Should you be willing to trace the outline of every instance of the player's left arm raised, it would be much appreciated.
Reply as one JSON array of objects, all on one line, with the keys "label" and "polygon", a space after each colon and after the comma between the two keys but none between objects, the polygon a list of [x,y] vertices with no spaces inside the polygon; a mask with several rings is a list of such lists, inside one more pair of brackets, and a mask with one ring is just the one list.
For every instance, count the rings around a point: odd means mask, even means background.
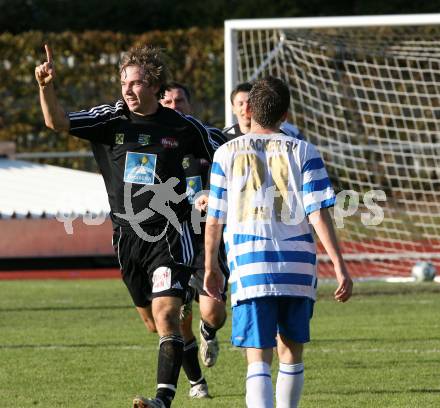
[{"label": "player's left arm raised", "polygon": [[45,121],[46,126],[54,130],[61,131],[65,131],[69,130],[69,120],[63,108],[57,98],[54,87],[55,69],[53,60],[52,51],[49,45],[45,44],[46,61],[35,68],[35,77],[39,85],[40,102]]},{"label": "player's left arm raised", "polygon": [[342,256],[338,243],[330,214],[327,208],[325,208],[312,212],[309,216],[309,221],[313,226],[318,236],[333,264],[338,283],[338,287],[334,294],[337,301],[346,302],[351,297],[352,293],[353,283]]}]

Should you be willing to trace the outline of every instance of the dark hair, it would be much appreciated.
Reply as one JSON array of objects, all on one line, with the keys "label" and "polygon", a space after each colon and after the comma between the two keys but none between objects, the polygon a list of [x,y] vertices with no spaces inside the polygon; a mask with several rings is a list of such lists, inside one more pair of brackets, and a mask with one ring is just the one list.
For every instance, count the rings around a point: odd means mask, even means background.
[{"label": "dark hair", "polygon": [[249,93],[252,88],[252,84],[248,82],[243,82],[245,83],[241,83],[236,86],[231,93],[230,98],[232,105],[236,95],[240,92],[244,92]]},{"label": "dark hair", "polygon": [[138,66],[143,69],[145,75],[144,79],[148,84],[150,86],[155,85],[159,85],[160,87],[157,97],[160,98],[163,94],[165,90],[165,84],[167,80],[168,70],[164,60],[165,58],[160,48],[149,46],[145,46],[141,47],[134,47],[124,54],[119,64],[120,74],[127,66]]},{"label": "dark hair", "polygon": [[267,77],[258,81],[253,85],[249,95],[248,105],[251,113],[252,119],[257,123],[264,128],[273,128],[282,118],[282,117],[288,110],[290,102],[290,92],[288,86],[281,79],[273,77]]},{"label": "dark hair", "polygon": [[170,81],[172,82],[168,82],[165,86],[165,91],[170,91],[173,89],[181,89],[184,93],[188,102],[190,102],[191,98],[191,95],[189,90],[188,87],[180,83],[175,81]]}]

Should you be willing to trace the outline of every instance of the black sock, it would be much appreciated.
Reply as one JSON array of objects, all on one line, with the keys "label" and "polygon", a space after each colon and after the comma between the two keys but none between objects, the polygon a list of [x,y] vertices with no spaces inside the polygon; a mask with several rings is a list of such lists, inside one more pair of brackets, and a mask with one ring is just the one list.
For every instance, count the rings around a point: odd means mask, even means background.
[{"label": "black sock", "polygon": [[200,331],[206,341],[211,340],[215,338],[216,334],[216,333],[218,329],[212,327],[202,320],[201,319]]},{"label": "black sock", "polygon": [[158,364],[157,375],[157,384],[166,384],[170,386],[157,388],[156,398],[158,398],[162,400],[167,408],[169,408],[176,392],[179,374],[182,363],[183,353],[183,338],[179,335],[172,335],[168,336],[160,337],[159,346]]},{"label": "black sock", "polygon": [[192,386],[203,383],[206,383],[201,370],[198,358],[198,347],[197,342],[195,338],[185,343],[183,351],[183,361],[182,366],[189,381]]}]

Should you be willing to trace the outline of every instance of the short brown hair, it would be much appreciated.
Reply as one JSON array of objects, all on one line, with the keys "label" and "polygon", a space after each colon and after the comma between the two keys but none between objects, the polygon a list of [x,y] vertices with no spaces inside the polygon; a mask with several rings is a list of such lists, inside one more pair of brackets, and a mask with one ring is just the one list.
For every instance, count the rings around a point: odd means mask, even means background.
[{"label": "short brown hair", "polygon": [[150,86],[155,85],[159,85],[160,89],[157,95],[159,99],[164,93],[168,75],[168,69],[166,65],[164,56],[161,49],[151,46],[144,46],[142,47],[134,47],[124,54],[120,61],[119,68],[120,74],[128,66],[137,66],[143,69],[145,75],[144,79],[148,84]]},{"label": "short brown hair", "polygon": [[250,110],[252,119],[257,123],[264,128],[271,128],[279,122],[288,110],[290,102],[290,92],[285,82],[278,78],[272,77],[268,77],[258,81],[253,85],[249,95],[248,105]]}]

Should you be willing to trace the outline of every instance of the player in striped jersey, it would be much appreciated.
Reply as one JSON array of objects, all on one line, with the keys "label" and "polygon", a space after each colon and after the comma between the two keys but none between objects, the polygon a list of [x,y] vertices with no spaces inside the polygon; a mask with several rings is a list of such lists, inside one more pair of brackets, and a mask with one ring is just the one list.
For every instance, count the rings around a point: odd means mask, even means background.
[{"label": "player in striped jersey", "polygon": [[156,328],[160,337],[157,370],[157,389],[155,398],[136,397],[133,401],[133,408],[169,408],[175,395],[184,346],[179,326],[180,307],[186,295],[191,265],[197,249],[194,245],[194,234],[189,227],[191,208],[186,197],[186,182],[182,164],[183,157],[191,153],[210,162],[213,154],[212,140],[206,130],[201,124],[159,104],[158,100],[164,89],[167,73],[160,51],[152,47],[133,48],[124,55],[120,65],[121,87],[123,99],[114,105],[101,105],[91,109],[67,114],[57,99],[53,83],[55,72],[51,50],[46,46],[47,61],[36,68],[35,75],[40,87],[40,100],[46,125],[54,130],[65,131],[91,142],[96,159],[104,177],[112,213],[112,220],[117,228],[116,246],[123,279],[139,313],[146,324],[146,307],[151,303]]},{"label": "player in striped jersey", "polygon": [[316,249],[310,224],[312,225],[333,263],[338,284],[335,294],[336,301],[345,302],[352,296],[352,282],[341,255],[328,209],[335,204],[335,196],[321,157],[314,145],[279,132],[280,123],[286,118],[290,96],[287,86],[279,79],[270,77],[256,82],[250,93],[247,111],[251,119],[250,133],[230,141],[216,151],[211,172],[211,182],[205,240],[206,256],[205,290],[215,298],[219,297],[221,277],[217,261],[217,253],[222,233],[227,249],[228,262],[231,273],[230,284],[232,310],[232,344],[246,348],[248,367],[246,385],[246,402],[248,407],[272,408],[274,404],[271,376],[273,346],[277,347],[280,362],[276,386],[277,408],[297,408],[304,382],[303,345],[309,341],[309,322],[312,316],[317,284],[316,267]]},{"label": "player in striped jersey", "polygon": [[[223,132],[229,141],[250,131],[250,117],[246,114],[246,110],[248,103],[249,93],[252,88],[252,84],[248,82],[244,82],[237,85],[231,93],[230,98],[232,106],[232,110],[237,119],[237,123],[232,126],[224,128]],[[304,137],[296,126],[288,122],[285,121],[280,124],[280,132],[284,134],[294,136],[299,139],[304,139]]]}]

